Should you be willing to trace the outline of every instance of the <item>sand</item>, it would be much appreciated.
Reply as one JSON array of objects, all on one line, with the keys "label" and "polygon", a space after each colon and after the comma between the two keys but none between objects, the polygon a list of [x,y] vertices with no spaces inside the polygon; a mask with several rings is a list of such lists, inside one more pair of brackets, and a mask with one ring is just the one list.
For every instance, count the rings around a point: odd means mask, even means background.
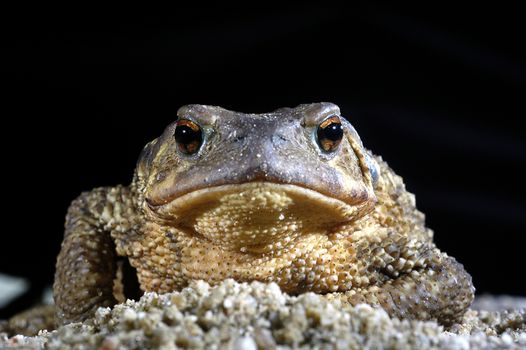
[{"label": "sand", "polygon": [[[42,331],[35,337],[18,336],[0,339],[0,348],[15,349],[146,349],[150,348],[173,349],[363,349],[526,349],[526,298],[498,298],[487,296],[479,298],[473,306],[479,310],[469,310],[460,323],[447,330],[435,322],[428,322],[391,319],[384,311],[364,304],[355,307],[328,300],[319,295],[308,293],[298,296],[289,296],[283,293],[276,284],[250,283],[237,283],[232,280],[227,280],[214,288],[201,281],[192,282],[189,287],[179,292],[163,294],[147,293],[138,301],[129,300],[112,308],[100,308],[94,317],[83,323],[70,324],[52,332]],[[509,312],[502,308],[513,308]]]}]

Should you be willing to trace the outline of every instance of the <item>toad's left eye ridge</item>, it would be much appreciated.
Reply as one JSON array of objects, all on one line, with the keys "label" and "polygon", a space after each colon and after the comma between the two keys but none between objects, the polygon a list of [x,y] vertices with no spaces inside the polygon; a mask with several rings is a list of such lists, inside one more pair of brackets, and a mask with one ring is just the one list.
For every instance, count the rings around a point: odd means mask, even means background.
[{"label": "toad's left eye ridge", "polygon": [[340,118],[337,116],[331,116],[319,124],[317,131],[317,139],[320,146],[323,151],[327,152],[331,152],[335,151],[338,147],[343,137],[343,129]]},{"label": "toad's left eye ridge", "polygon": [[174,137],[176,142],[179,149],[182,153],[190,155],[196,153],[199,149],[202,143],[203,139],[202,131],[199,125],[198,125],[192,121],[185,119],[181,119],[177,121],[176,127],[174,133]]}]

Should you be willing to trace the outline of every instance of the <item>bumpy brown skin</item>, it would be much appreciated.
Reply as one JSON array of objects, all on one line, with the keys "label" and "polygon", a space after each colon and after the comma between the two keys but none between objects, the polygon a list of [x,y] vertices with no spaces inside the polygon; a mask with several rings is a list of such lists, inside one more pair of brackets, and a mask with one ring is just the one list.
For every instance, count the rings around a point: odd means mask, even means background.
[{"label": "bumpy brown skin", "polygon": [[424,215],[416,209],[414,196],[406,191],[402,180],[379,157],[375,157],[364,148],[354,128],[342,118],[345,138],[334,152],[322,152],[316,139],[317,126],[326,118],[340,113],[338,107],[329,103],[317,103],[260,115],[238,113],[211,106],[192,105],[181,108],[178,113],[179,118],[192,120],[203,128],[204,142],[196,155],[181,154],[173,137],[175,123],[167,127],[163,135],[146,146],[140,158],[132,184],[128,187],[99,188],[83,194],[72,203],[67,215],[65,236],[58,259],[54,289],[58,324],[86,319],[98,306],[110,306],[122,299],[116,287],[117,257],[127,257],[134,268],[142,290],[162,292],[181,289],[192,279],[203,279],[213,284],[228,277],[241,281],[274,281],[291,294],[311,291],[357,304],[363,302],[382,306],[390,315],[412,319],[435,319],[444,324],[450,324],[460,317],[471,303],[474,291],[470,277],[459,263],[436,248],[432,241],[432,232],[424,226]]}]

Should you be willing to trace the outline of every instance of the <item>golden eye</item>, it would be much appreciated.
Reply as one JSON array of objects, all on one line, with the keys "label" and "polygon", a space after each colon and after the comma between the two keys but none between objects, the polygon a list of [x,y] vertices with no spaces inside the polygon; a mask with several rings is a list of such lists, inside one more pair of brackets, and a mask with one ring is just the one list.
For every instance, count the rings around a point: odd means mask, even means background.
[{"label": "golden eye", "polygon": [[181,119],[177,121],[176,126],[174,133],[174,137],[176,142],[179,149],[182,153],[190,155],[196,153],[199,149],[201,145],[203,140],[202,131],[199,125],[189,120],[185,119]]},{"label": "golden eye", "polygon": [[317,131],[317,140],[319,145],[323,151],[327,152],[331,152],[335,151],[338,147],[343,137],[343,129],[340,118],[337,116],[331,116],[319,124]]}]

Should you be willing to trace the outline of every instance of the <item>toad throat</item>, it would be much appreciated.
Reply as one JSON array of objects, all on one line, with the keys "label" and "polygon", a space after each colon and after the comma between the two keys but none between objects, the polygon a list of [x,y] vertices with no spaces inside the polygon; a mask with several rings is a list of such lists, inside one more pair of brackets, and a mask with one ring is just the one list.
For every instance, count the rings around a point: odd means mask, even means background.
[{"label": "toad throat", "polygon": [[313,190],[290,184],[281,184],[265,182],[251,182],[246,184],[224,185],[194,191],[161,206],[149,206],[150,212],[163,220],[165,224],[179,229],[187,235],[202,239],[224,249],[250,253],[267,253],[277,244],[283,247],[302,235],[328,233],[337,227],[355,220],[373,210],[374,200],[358,201],[352,205]]}]

